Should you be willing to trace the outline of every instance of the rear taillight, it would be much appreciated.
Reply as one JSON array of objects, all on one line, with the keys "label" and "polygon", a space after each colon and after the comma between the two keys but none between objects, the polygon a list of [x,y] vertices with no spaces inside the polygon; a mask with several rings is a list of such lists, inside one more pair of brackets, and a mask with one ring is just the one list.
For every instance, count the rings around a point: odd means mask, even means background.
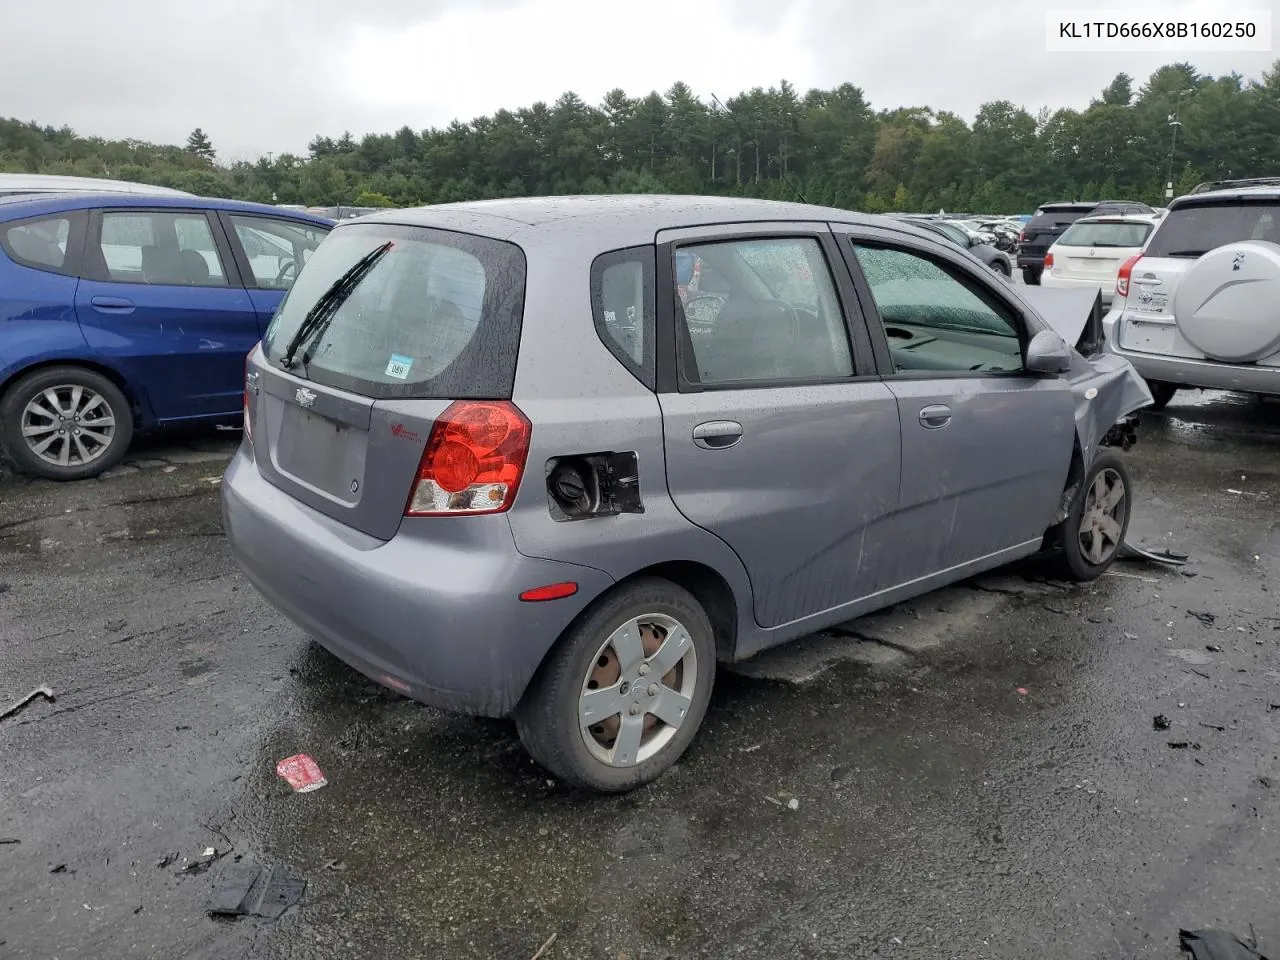
[{"label": "rear taillight", "polygon": [[243,430],[245,439],[251,444],[253,440],[249,393],[250,363],[254,350],[245,355],[244,368],[243,395]]},{"label": "rear taillight", "polygon": [[1118,296],[1127,298],[1130,286],[1131,276],[1133,269],[1141,258],[1141,254],[1131,257],[1123,263],[1117,275],[1116,294]]},{"label": "rear taillight", "polygon": [[1018,239],[1018,243],[1024,243],[1026,239],[1026,234],[1025,230],[1021,230],[1019,234]]},{"label": "rear taillight", "polygon": [[470,515],[503,512],[511,506],[519,487],[529,450],[532,425],[515,405],[507,401],[458,401],[449,406],[435,422],[424,451],[405,512],[406,516]]},{"label": "rear taillight", "polygon": [[1047,270],[1053,269],[1054,261],[1054,256],[1052,252],[1050,252],[1045,255],[1043,267]]}]

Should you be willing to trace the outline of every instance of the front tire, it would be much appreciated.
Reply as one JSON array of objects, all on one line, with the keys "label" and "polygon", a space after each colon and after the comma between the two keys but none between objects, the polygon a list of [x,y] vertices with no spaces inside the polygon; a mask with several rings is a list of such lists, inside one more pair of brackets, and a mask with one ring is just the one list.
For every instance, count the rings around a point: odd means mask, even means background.
[{"label": "front tire", "polygon": [[1003,277],[1010,278],[1012,272],[1009,263],[1003,259],[995,259],[989,264],[992,270]]},{"label": "front tire", "polygon": [[541,667],[514,716],[520,737],[530,755],[557,778],[576,787],[602,793],[623,793],[657,779],[677,761],[694,737],[705,716],[714,683],[716,648],[712,628],[704,610],[694,597],[676,584],[657,578],[646,578],[622,585],[604,597],[567,631]]},{"label": "front tire", "polygon": [[67,481],[95,477],[120,462],[127,451],[133,435],[133,415],[126,397],[112,381],[94,370],[76,366],[58,366],[34,371],[15,382],[0,400],[0,439],[8,454],[22,471],[52,480]]},{"label": "front tire", "polygon": [[1150,408],[1157,411],[1165,408],[1173,398],[1179,388],[1175,385],[1167,382],[1147,380],[1147,385],[1153,397],[1153,402]]},{"label": "front tire", "polygon": [[1105,573],[1115,561],[1127,533],[1131,514],[1132,484],[1124,461],[1114,453],[1102,453],[1092,463],[1077,491],[1066,519],[1056,528],[1052,539],[1059,550],[1057,561],[1060,574],[1077,582],[1092,582]]}]

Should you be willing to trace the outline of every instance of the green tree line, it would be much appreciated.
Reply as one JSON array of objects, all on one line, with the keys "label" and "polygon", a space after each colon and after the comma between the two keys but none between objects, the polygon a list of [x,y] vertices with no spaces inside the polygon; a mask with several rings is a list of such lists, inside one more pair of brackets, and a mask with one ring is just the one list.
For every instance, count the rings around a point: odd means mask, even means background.
[{"label": "green tree line", "polygon": [[[1122,72],[1084,109],[1041,110],[1037,116],[1007,100],[983,104],[972,123],[953,113],[919,106],[876,111],[854,84],[800,94],[789,82],[704,102],[683,82],[636,99],[619,88],[592,106],[570,91],[557,99],[420,132],[406,126],[390,134],[316,136],[305,155],[267,155],[254,162],[219,163],[210,137],[196,127],[184,147],[80,136],[71,130],[0,118],[0,171],[106,176],[184,189],[195,193],[286,204],[399,206],[510,196],[582,193],[701,193],[795,199],[866,211],[948,210],[996,213],[1025,212],[1048,200],[1122,198],[1161,202],[1169,170],[1179,193],[1207,179],[1280,174],[1280,67],[1280,60],[1258,80],[1202,74],[1188,63],[1166,64],[1139,86]],[[1174,116],[1179,122],[1171,165]]]}]

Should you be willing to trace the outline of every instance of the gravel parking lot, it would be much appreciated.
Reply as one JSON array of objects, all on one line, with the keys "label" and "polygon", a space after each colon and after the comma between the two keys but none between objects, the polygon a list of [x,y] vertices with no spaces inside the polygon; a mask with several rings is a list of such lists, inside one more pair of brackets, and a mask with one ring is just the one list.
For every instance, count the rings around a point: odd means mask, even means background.
[{"label": "gravel parking lot", "polygon": [[[980,958],[1176,957],[1178,927],[1222,926],[1280,949],[1280,840],[1272,826],[1280,804],[1280,607],[1271,586],[1280,554],[1280,405],[1193,391],[1144,421],[1131,460],[1140,497],[1130,539],[1190,554],[1184,570],[1125,562],[1088,589],[1046,582],[1033,564],[957,586],[758,659],[720,680],[704,730],[674,773],[631,796],[591,798],[555,786],[526,758],[508,724],[447,716],[384,692],[334,660],[268,607],[237,574],[221,537],[216,485],[237,436],[216,434],[150,444],[105,478],[65,486],[10,478],[0,484],[0,708],[43,683],[56,692],[0,723],[0,839],[0,892],[0,955],[9,958],[529,958],[555,933],[547,958],[823,957]],[[279,920],[213,921],[204,912],[211,887],[234,860],[290,866],[310,881],[302,903]],[[330,783],[314,793],[293,793],[275,774],[276,761],[302,751],[316,757]],[[232,853],[201,873],[181,869],[208,847]]]}]

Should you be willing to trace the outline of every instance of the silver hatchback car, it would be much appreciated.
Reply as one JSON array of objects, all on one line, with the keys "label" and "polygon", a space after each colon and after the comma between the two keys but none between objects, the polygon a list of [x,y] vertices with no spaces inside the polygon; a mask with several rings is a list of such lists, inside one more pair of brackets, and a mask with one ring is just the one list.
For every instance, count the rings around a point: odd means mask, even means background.
[{"label": "silver hatchback car", "polygon": [[656,778],[682,754],[705,716],[718,663],[729,662],[1050,547],[1070,577],[1092,580],[1114,561],[1131,516],[1132,492],[1123,461],[1107,447],[1119,423],[1152,398],[1125,360],[1102,352],[1100,306],[1069,298],[1038,310],[1016,288],[943,239],[901,222],[811,206],[722,198],[630,196],[489,201],[386,212],[340,224],[310,258],[246,368],[244,440],[222,483],[225,529],[239,566],[267,599],[335,654],[390,689],[444,709],[514,719],[529,753],[561,779],[589,790],[624,791]]}]

